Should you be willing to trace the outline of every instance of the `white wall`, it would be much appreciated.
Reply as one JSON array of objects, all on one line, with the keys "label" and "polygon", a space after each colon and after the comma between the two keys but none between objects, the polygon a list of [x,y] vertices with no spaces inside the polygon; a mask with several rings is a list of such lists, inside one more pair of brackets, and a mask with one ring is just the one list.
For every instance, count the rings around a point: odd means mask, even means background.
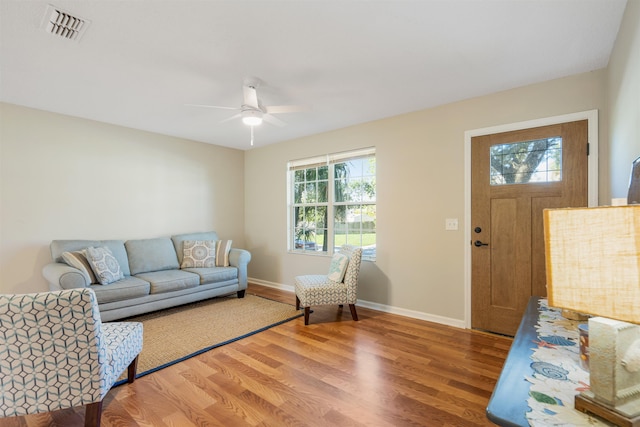
[{"label": "white wall", "polygon": [[634,159],[640,156],[640,0],[629,0],[627,4],[623,19],[609,64],[607,85],[610,116],[609,136],[610,150],[610,165],[611,175],[610,188],[611,196],[615,198],[626,198],[630,174],[630,167]]},{"label": "white wall", "polygon": [[[245,154],[245,193],[247,245],[254,255],[249,268],[250,277],[281,285],[292,285],[295,275],[324,272],[328,268],[329,258],[287,253],[286,164],[288,160],[375,145],[377,152],[377,261],[363,263],[359,292],[359,299],[441,318],[454,324],[464,320],[464,241],[462,228],[457,231],[444,231],[445,218],[458,218],[462,227],[464,217],[464,131],[475,129],[595,109],[601,110],[600,122],[606,121],[605,104],[605,70],[600,70],[468,100],[435,108],[252,150]],[[605,165],[601,165],[602,173],[607,174]]]},{"label": "white wall", "polygon": [[0,292],[9,293],[35,292],[49,289],[41,275],[42,266],[50,260],[48,245],[52,239],[120,239],[151,238],[186,232],[216,230],[222,238],[233,239],[236,247],[244,247],[244,153],[240,151],[12,105],[0,104]]}]

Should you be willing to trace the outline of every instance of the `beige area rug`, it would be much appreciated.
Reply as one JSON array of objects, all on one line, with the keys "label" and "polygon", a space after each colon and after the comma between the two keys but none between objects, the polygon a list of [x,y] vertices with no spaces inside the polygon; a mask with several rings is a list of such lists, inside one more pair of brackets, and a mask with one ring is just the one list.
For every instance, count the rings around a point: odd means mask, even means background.
[{"label": "beige area rug", "polygon": [[[130,318],[122,321],[134,321],[143,323],[143,348],[138,361],[137,378],[223,345],[230,343],[302,316],[303,312],[295,310],[295,306],[278,302],[247,293],[243,299],[235,296],[220,297]],[[115,385],[123,383],[126,379],[126,372]]]}]

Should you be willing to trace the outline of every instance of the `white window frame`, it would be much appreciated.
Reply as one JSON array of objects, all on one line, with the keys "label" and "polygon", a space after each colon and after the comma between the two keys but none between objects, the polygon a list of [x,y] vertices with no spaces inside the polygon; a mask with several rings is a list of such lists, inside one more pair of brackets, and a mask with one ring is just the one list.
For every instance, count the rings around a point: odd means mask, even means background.
[{"label": "white window frame", "polygon": [[[375,157],[376,151],[374,146],[366,148],[342,152],[289,161],[287,165],[287,246],[290,253],[302,254],[314,256],[332,256],[335,250],[334,245],[335,240],[334,227],[334,207],[339,206],[348,206],[356,204],[371,205],[377,206],[377,196],[375,201],[349,202],[335,202],[335,184],[334,165],[353,159],[357,159],[365,157]],[[325,206],[327,210],[326,228],[327,232],[327,251],[314,251],[295,248],[295,207],[300,205],[294,203],[294,171],[328,165],[327,201],[310,203],[309,206]],[[375,261],[375,256],[363,256],[363,260]]]}]

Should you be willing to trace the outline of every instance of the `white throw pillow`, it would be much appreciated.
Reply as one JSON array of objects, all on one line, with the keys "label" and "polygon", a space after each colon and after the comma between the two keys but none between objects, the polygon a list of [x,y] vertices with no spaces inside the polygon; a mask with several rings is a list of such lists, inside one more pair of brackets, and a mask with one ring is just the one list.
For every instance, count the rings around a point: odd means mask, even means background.
[{"label": "white throw pillow", "polygon": [[107,285],[125,277],[118,262],[111,251],[108,247],[88,247],[86,250],[86,257],[98,281],[102,285]]},{"label": "white throw pillow", "polygon": [[341,283],[345,275],[349,261],[349,257],[341,253],[335,253],[332,259],[330,266],[328,275],[328,279],[334,282]]},{"label": "white throw pillow", "polygon": [[216,266],[216,242],[212,240],[185,240],[183,243],[183,260],[180,268],[212,268]]}]

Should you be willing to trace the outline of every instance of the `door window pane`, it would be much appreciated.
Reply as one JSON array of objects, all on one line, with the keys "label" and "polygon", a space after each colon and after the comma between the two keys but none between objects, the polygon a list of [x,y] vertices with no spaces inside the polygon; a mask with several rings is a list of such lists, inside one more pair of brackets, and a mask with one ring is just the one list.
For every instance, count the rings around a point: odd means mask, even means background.
[{"label": "door window pane", "polygon": [[562,180],[562,137],[553,137],[543,139],[495,145],[490,148],[490,163],[491,167],[490,180],[490,185],[503,185],[532,183],[555,182]]}]

